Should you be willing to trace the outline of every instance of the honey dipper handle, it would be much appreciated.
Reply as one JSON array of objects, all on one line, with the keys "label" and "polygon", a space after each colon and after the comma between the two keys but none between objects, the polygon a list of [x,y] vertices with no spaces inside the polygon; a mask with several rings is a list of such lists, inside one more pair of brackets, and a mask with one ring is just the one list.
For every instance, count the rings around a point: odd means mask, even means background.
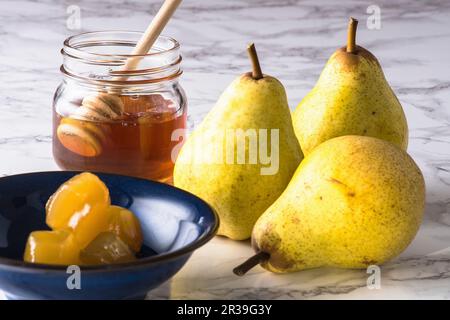
[{"label": "honey dipper handle", "polygon": [[[134,55],[142,55],[147,54],[162,31],[182,1],[183,0],[165,0],[165,1],[160,9],[153,19],[134,49],[131,54]],[[134,57],[127,60],[123,69],[125,70],[134,70],[137,66],[140,60],[140,57]]]}]

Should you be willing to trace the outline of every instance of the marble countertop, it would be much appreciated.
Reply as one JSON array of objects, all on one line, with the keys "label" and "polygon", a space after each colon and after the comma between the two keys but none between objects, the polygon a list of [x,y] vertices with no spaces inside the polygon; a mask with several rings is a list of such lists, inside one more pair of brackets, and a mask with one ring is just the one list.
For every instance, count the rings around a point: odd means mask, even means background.
[{"label": "marble countertop", "polygon": [[[310,299],[391,299],[450,299],[450,110],[448,102],[450,98],[450,2],[446,0],[416,1],[412,0],[341,1],[251,0],[186,0],[164,32],[181,41],[185,72],[181,81],[189,97],[189,124],[191,129],[200,122],[223,90],[234,77],[250,68],[244,48],[249,41],[256,42],[264,72],[278,77],[286,87],[291,108],[311,89],[326,61],[335,49],[345,43],[347,18],[352,15],[360,19],[358,42],[373,52],[380,60],[387,78],[405,109],[410,129],[409,151],[424,173],[427,187],[427,199],[425,219],[416,239],[401,256],[381,267],[381,288],[371,290],[365,285],[369,275],[363,270],[319,269],[284,275],[271,274],[258,267],[241,279],[233,275],[231,269],[253,253],[248,243],[216,238],[195,253],[184,268],[169,282],[148,294],[148,298],[235,299]],[[45,0],[0,1],[0,72],[2,80],[0,87],[0,176],[25,172],[57,169],[51,155],[51,105],[53,93],[59,82],[60,48],[65,37],[79,32],[112,29],[126,29],[143,30],[161,2],[154,0],[97,0],[67,1]],[[371,29],[366,25],[369,5],[377,5],[381,14],[381,29]],[[81,29],[75,31],[68,20],[72,4],[81,8]]]}]

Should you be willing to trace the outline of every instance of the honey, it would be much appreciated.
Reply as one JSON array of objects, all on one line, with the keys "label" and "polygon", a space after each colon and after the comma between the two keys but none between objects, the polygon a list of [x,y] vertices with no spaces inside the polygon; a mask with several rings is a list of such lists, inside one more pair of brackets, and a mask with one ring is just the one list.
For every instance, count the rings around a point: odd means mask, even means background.
[{"label": "honey", "polygon": [[[179,129],[183,130],[186,126],[186,112],[180,112],[169,107],[171,103],[159,97],[143,97],[122,97],[124,104],[124,111],[121,116],[107,121],[69,116],[65,117],[54,111],[54,128],[53,151],[55,160],[59,166],[67,170],[80,170],[115,173],[139,177],[166,182],[170,182],[172,175],[176,155],[173,151],[180,141],[178,136],[175,140],[171,135]],[[80,101],[74,103],[74,109],[80,108],[81,104]]]}]

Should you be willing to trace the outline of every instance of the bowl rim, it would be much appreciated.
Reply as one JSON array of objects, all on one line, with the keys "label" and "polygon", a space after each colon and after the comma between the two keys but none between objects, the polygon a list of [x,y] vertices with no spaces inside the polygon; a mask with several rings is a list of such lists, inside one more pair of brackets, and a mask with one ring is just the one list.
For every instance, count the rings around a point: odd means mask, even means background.
[{"label": "bowl rim", "polygon": [[[211,240],[217,233],[219,227],[220,221],[219,217],[216,211],[209,203],[197,196],[189,192],[171,185],[156,181],[136,177],[110,173],[88,171],[96,175],[111,176],[141,181],[180,192],[203,203],[209,208],[214,220],[213,224],[209,230],[194,241],[187,245],[179,249],[167,253],[159,254],[129,262],[123,263],[100,265],[78,265],[82,272],[104,272],[115,271],[132,268],[147,266],[151,264],[158,264],[176,259],[193,252]],[[27,262],[10,258],[0,257],[0,269],[10,269],[33,272],[40,271],[53,271],[66,273],[69,266],[32,263]],[[61,171],[40,171],[9,175],[0,177],[1,180],[17,176],[28,176],[40,174],[78,174],[86,171],[69,171],[63,170]]]}]

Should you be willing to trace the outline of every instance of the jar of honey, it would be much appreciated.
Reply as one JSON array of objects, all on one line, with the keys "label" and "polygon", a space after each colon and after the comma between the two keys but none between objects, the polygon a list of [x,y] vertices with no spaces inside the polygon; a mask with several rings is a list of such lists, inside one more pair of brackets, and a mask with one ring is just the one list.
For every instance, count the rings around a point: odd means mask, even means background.
[{"label": "jar of honey", "polygon": [[[184,138],[186,124],[187,102],[185,94],[179,83],[179,79],[182,73],[181,67],[180,44],[172,38],[160,36],[147,55],[131,55],[132,51],[142,34],[138,32],[112,31],[79,34],[66,39],[62,50],[63,62],[61,69],[63,79],[54,96],[53,111],[53,152],[54,158],[59,167],[66,170],[90,171],[115,173],[146,178],[170,183],[177,152]],[[131,59],[136,59],[135,67],[131,70],[124,68]]]}]

